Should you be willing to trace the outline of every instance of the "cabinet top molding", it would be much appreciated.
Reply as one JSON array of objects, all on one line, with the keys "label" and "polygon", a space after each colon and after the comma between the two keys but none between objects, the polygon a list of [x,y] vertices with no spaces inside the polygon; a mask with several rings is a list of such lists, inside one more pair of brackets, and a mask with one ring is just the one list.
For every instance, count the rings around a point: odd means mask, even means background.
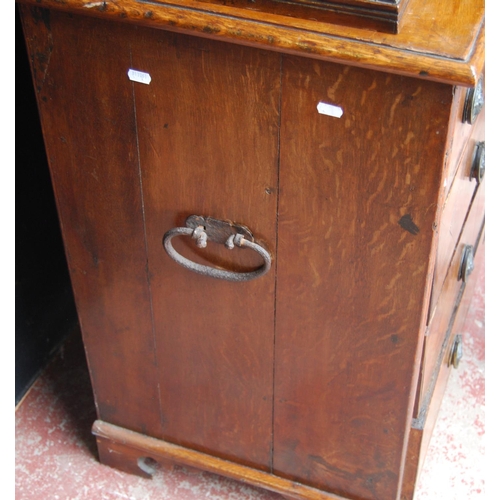
[{"label": "cabinet top molding", "polygon": [[257,10],[261,4],[259,0],[252,3],[239,0],[118,0],[109,1],[80,0],[18,0],[18,2],[44,8],[82,14],[216,39],[271,50],[348,64],[469,87],[476,84],[484,68],[484,0],[409,0],[399,33],[394,34],[286,15],[286,3],[282,3],[280,13]]}]

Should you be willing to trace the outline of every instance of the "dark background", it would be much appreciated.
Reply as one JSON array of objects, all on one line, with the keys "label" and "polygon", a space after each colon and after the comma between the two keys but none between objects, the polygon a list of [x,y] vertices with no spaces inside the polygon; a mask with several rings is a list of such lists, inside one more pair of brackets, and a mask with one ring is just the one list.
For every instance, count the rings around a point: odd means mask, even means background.
[{"label": "dark background", "polygon": [[73,298],[43,141],[36,101],[21,24],[16,7],[15,32],[15,151],[16,178],[15,187],[15,394],[17,404],[66,337],[77,325],[77,316]]}]

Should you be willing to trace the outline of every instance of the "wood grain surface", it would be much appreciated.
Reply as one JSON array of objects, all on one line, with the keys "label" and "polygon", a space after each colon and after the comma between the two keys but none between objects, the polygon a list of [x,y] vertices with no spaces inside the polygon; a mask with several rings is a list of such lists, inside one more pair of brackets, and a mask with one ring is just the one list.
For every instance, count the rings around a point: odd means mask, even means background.
[{"label": "wood grain surface", "polygon": [[50,8],[175,31],[180,31],[204,37],[218,38],[225,41],[354,65],[428,79],[469,86],[475,85],[484,68],[484,0],[413,0],[409,3],[401,31],[396,35],[358,28],[240,8],[230,5],[220,5],[200,0],[164,0],[160,1],[124,0],[90,2],[85,0],[18,0],[24,3]]},{"label": "wood grain surface", "polygon": [[[466,146],[470,131],[456,124],[463,91],[456,92],[450,82],[474,84],[483,46],[458,29],[459,47],[434,52],[436,40],[430,35],[426,45],[414,32],[420,22],[389,43],[386,35],[296,20],[282,24],[277,18],[246,10],[238,15],[229,7],[187,0],[182,6],[167,1],[154,4],[129,0],[86,4],[72,0],[57,4],[43,0],[40,5],[55,6],[55,11],[23,5],[21,10],[65,244],[100,420],[119,427],[115,438],[97,433],[102,439],[138,439],[148,450],[159,446],[168,462],[169,456],[260,485],[297,498],[397,499],[400,493],[420,367],[447,175],[456,167],[449,164],[451,138]],[[271,272],[251,282],[233,283],[198,275],[176,264],[163,250],[163,235],[194,214],[245,224],[272,256]],[[198,263],[242,272],[260,266],[260,257],[251,251],[212,243],[200,250],[190,238],[178,237],[173,244],[179,252]],[[476,238],[484,207],[484,183],[476,194],[470,223],[463,234]],[[480,38],[482,18],[471,0],[459,4],[463,18]],[[428,17],[431,4],[443,14],[458,2],[414,2]],[[150,75],[149,84],[129,80],[130,68]],[[334,107],[337,117],[318,113],[318,103]]]},{"label": "wood grain surface", "polygon": [[97,438],[100,457],[107,463],[122,470],[146,477],[149,475],[139,468],[137,464],[140,458],[151,458],[163,467],[170,467],[172,462],[226,476],[268,490],[281,494],[285,499],[304,500],[348,500],[343,497],[316,489],[303,484],[278,477],[266,472],[254,469],[180,446],[166,442],[98,420],[94,423],[92,431]]},{"label": "wood grain surface", "polygon": [[[151,74],[151,85],[134,84],[145,209],[145,215],[162,408],[164,439],[263,469],[269,469],[272,450],[272,418],[275,264],[265,276],[249,282],[234,283],[195,274],[181,267],[168,257],[161,244],[166,230],[183,225],[187,216],[194,214],[242,223],[251,229],[256,239],[275,256],[278,167],[278,139],[280,84],[280,59],[278,54],[155,30],[141,30],[131,36],[132,66]],[[222,245],[209,242],[207,248],[199,250],[189,238],[177,238],[174,244],[183,255],[202,264],[238,271],[260,266],[261,260],[254,251],[236,248],[230,252]]]},{"label": "wood grain surface", "polygon": [[89,365],[99,418],[155,436],[161,436],[160,412],[147,272],[147,257],[144,233],[138,156],[132,87],[126,76],[130,62],[128,45],[115,42],[127,34],[128,26],[99,22],[87,17],[75,16],[22,6],[23,20],[29,54],[36,69],[34,75],[42,124],[70,273]]},{"label": "wood grain surface", "polygon": [[[432,270],[432,252],[449,115],[453,100],[452,87],[299,58],[285,58],[283,69],[277,307],[274,471],[288,478],[300,478],[313,486],[355,498],[397,498],[405,435],[413,402],[419,347],[423,337],[422,304],[426,302],[428,277]],[[318,114],[315,106],[322,100],[342,107],[343,115],[338,119]]]}]

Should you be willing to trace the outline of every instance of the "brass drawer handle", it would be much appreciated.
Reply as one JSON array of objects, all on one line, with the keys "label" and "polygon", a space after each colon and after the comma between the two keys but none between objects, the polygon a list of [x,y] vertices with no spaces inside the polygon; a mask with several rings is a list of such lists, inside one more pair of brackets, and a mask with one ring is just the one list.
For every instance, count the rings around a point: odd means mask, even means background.
[{"label": "brass drawer handle", "polygon": [[464,123],[473,124],[480,113],[484,106],[485,99],[484,98],[484,90],[483,79],[482,75],[476,86],[476,87],[468,89],[466,94],[462,120]]},{"label": "brass drawer handle", "polygon": [[483,141],[477,143],[475,150],[469,178],[472,182],[472,179],[476,179],[476,180],[479,185],[482,181],[485,173],[485,142]]},{"label": "brass drawer handle", "polygon": [[458,279],[466,283],[468,279],[474,268],[474,247],[471,245],[466,245],[463,250],[462,257],[459,270]]},{"label": "brass drawer handle", "polygon": [[448,366],[452,366],[457,369],[461,360],[463,356],[463,348],[462,335],[456,335],[455,339],[454,339],[449,358],[448,362]]},{"label": "brass drawer handle", "polygon": [[[207,217],[191,216],[186,221],[186,227],[178,227],[171,229],[164,235],[163,244],[166,252],[175,262],[189,270],[199,274],[225,280],[239,282],[252,280],[263,276],[270,270],[272,261],[271,256],[267,250],[253,241],[252,233],[244,226]],[[261,256],[265,262],[258,269],[248,272],[235,272],[199,264],[184,257],[173,248],[172,239],[182,235],[189,236],[195,239],[198,247],[205,248],[208,241],[225,244],[226,248],[231,250],[236,246],[250,248]]]}]

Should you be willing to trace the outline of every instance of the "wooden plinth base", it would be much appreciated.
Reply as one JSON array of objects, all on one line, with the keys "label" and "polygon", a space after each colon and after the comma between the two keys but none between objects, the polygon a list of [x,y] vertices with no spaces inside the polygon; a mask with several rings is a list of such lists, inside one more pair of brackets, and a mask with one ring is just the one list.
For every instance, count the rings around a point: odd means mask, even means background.
[{"label": "wooden plinth base", "polygon": [[154,472],[154,463],[159,464],[163,467],[170,467],[175,463],[189,466],[221,475],[281,494],[287,498],[299,500],[347,500],[343,497],[322,491],[296,482],[281,478],[270,473],[260,471],[179,446],[107,423],[98,419],[94,424],[92,430],[97,439],[100,461],[105,464],[123,471],[150,478]]}]

